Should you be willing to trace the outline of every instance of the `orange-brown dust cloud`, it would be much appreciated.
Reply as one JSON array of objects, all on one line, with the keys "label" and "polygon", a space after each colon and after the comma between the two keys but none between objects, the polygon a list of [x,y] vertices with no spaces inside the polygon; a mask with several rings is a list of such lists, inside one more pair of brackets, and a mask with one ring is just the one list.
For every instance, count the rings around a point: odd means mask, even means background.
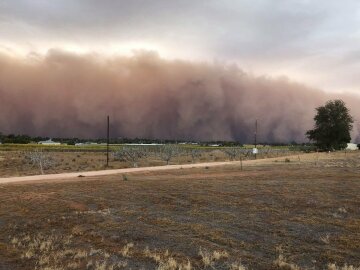
[{"label": "orange-brown dust cloud", "polygon": [[[304,133],[312,127],[315,108],[329,99],[342,98],[348,105],[355,120],[360,118],[360,100],[357,96],[329,94],[285,79],[275,79],[250,75],[233,65],[215,64],[163,59],[155,53],[145,52],[129,56],[104,57],[95,54],[79,55],[51,49],[45,56],[33,55],[24,58],[0,54],[0,132],[58,137],[79,137],[92,138],[105,136],[106,115],[110,115],[111,121],[112,137],[133,137],[187,140],[237,140],[241,142],[252,142],[255,118],[259,123],[259,140],[269,142],[306,141]],[[359,138],[359,123],[354,122],[353,139]]]}]

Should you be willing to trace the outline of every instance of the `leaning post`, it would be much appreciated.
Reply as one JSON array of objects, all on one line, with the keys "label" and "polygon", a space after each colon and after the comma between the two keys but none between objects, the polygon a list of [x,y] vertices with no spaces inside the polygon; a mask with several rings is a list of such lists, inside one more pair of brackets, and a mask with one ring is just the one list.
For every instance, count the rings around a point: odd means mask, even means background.
[{"label": "leaning post", "polygon": [[108,168],[109,164],[109,150],[110,134],[109,120],[109,116],[107,116],[107,156],[106,165]]}]

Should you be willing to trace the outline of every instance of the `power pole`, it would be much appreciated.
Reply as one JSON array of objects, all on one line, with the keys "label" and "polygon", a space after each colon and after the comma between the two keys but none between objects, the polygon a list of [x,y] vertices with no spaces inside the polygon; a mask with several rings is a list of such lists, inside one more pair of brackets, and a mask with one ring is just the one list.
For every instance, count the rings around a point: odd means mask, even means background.
[{"label": "power pole", "polygon": [[110,134],[110,129],[109,120],[109,116],[107,116],[107,159],[106,164],[107,168],[109,165],[109,150]]},{"label": "power pole", "polygon": [[255,125],[254,140],[255,154],[255,159],[257,159],[257,152],[256,154],[257,150],[257,120],[256,118]]}]

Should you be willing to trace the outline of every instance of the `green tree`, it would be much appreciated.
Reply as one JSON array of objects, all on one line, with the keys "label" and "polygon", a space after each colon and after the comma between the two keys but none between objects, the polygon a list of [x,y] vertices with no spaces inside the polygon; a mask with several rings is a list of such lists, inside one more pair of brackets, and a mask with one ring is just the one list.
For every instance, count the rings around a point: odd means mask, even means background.
[{"label": "green tree", "polygon": [[310,140],[315,142],[317,147],[322,150],[337,150],[344,149],[351,140],[350,132],[353,126],[353,119],[349,112],[343,100],[330,100],[323,106],[316,108],[317,113],[314,118],[315,124],[314,129],[307,131],[306,135]]}]

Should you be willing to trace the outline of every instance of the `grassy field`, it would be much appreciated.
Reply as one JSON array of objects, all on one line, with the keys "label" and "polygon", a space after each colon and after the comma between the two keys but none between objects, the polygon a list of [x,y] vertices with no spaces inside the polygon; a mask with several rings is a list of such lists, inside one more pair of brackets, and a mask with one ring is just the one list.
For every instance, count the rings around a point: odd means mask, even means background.
[{"label": "grassy field", "polygon": [[[108,167],[106,167],[106,153],[104,152],[107,147],[102,145],[90,146],[69,146],[65,145],[57,146],[43,146],[35,144],[33,145],[0,145],[0,177],[31,175],[41,174],[41,172],[38,165],[32,162],[27,155],[35,151],[40,151],[51,160],[51,166],[45,167],[44,174],[69,172],[90,171],[108,169],[116,169],[132,167],[133,163],[129,161],[120,161],[115,159],[112,153],[125,146],[119,145],[112,145],[110,148],[110,162]],[[222,151],[226,148],[220,147],[203,147],[187,145],[178,147],[182,151],[170,160],[169,164],[187,164],[195,162],[226,161],[230,158]],[[166,162],[156,155],[159,147],[153,146],[149,146],[145,148],[149,152],[146,157],[140,158],[137,163],[138,167],[166,165]],[[283,148],[267,148],[272,151],[260,154],[259,153],[258,158],[263,158],[290,155],[298,152],[282,147]],[[201,154],[193,159],[190,152],[195,149]],[[252,159],[255,157],[251,154],[243,159]]]},{"label": "grassy field", "polygon": [[141,173],[85,178],[47,183],[34,183],[0,186],[0,269],[239,269],[354,269],[360,266],[360,152],[327,154],[309,154],[297,157],[260,161],[245,166],[242,172],[238,166],[234,166]]}]

